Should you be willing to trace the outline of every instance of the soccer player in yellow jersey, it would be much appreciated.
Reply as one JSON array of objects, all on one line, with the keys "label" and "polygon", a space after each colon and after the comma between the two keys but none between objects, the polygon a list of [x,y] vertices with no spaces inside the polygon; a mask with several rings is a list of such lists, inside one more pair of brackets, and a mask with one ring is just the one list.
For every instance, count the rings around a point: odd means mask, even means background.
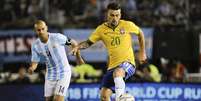
[{"label": "soccer player in yellow jersey", "polygon": [[109,57],[109,66],[106,73],[103,78],[101,86],[101,101],[110,101],[110,96],[111,96],[114,91],[116,95],[115,97],[116,101],[118,101],[118,98],[124,93],[125,93],[125,80],[132,76],[135,72],[135,68],[134,55],[132,47],[132,35],[137,35],[138,37],[140,48],[140,61],[142,62],[146,60],[145,47],[145,42],[143,33],[140,28],[130,21],[120,20],[121,16],[121,9],[119,4],[117,3],[110,3],[107,7],[107,21],[104,23],[98,26],[94,32],[90,35],[89,39],[85,41],[80,43],[77,47],[72,50],[73,53],[75,53],[80,49],[84,49],[89,47],[94,43],[98,41],[102,41],[105,45],[107,49]]}]

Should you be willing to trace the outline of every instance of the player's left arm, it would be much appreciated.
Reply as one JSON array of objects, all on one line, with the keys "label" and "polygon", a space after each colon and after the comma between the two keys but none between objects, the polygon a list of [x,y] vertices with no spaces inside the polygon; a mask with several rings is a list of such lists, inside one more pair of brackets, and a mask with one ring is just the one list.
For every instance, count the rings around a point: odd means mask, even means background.
[{"label": "player's left arm", "polygon": [[[77,66],[78,65],[85,64],[84,59],[82,58],[80,50],[78,50],[75,55],[76,59]],[[76,40],[72,39],[67,39],[69,40],[65,43],[68,45],[70,45],[72,49],[78,46],[78,44]]]},{"label": "player's left arm", "polygon": [[144,63],[146,60],[147,59],[145,49],[145,40],[143,31],[140,29],[139,30],[138,38],[139,44],[139,48],[140,46],[139,53],[140,56],[139,57],[141,63]]},{"label": "player's left arm", "polygon": [[[55,38],[59,44],[68,46],[72,49],[78,46],[78,45],[77,41],[73,39],[68,37],[61,34],[57,34],[57,36],[55,36]],[[74,55],[76,56],[76,60],[77,64],[80,64],[78,65],[83,64],[85,63],[81,56],[80,50],[79,52],[78,50]]]},{"label": "player's left arm", "polygon": [[139,48],[139,57],[140,63],[142,63],[146,62],[146,57],[147,59],[145,49],[145,40],[143,31],[136,25],[132,22],[128,22],[127,25],[128,28],[131,33],[133,33],[138,36],[139,46],[140,50]]},{"label": "player's left arm", "polygon": [[76,64],[78,65],[85,64],[85,62],[81,55],[81,54],[80,50],[78,50],[75,56],[76,56]]},{"label": "player's left arm", "polygon": [[70,46],[73,48],[77,46],[78,44],[76,40],[68,38],[65,44],[65,45]]},{"label": "player's left arm", "polygon": [[55,40],[61,45],[66,45],[71,47],[72,48],[76,47],[78,45],[77,41],[64,35],[59,33],[59,35],[58,33],[55,37]]}]

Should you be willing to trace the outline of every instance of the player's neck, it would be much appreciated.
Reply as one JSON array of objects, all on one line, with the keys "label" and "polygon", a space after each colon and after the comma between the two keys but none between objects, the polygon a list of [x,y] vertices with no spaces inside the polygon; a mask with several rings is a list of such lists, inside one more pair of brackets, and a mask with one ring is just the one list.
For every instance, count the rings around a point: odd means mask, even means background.
[{"label": "player's neck", "polygon": [[41,41],[41,42],[46,43],[48,42],[48,37],[49,37],[48,33],[46,34],[44,34],[39,37]]},{"label": "player's neck", "polygon": [[115,29],[119,24],[119,23],[116,25],[110,24],[112,23],[107,23],[107,26],[113,29]]}]

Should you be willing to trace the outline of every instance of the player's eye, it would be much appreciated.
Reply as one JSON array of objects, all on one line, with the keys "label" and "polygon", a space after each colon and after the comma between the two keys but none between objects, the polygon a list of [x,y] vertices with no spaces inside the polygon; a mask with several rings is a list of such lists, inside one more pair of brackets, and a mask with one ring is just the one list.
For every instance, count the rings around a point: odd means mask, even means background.
[{"label": "player's eye", "polygon": [[113,17],[114,17],[114,14],[109,15]]},{"label": "player's eye", "polygon": [[41,31],[41,29],[37,29],[37,31]]},{"label": "player's eye", "polygon": [[44,30],[44,28],[41,29]]}]

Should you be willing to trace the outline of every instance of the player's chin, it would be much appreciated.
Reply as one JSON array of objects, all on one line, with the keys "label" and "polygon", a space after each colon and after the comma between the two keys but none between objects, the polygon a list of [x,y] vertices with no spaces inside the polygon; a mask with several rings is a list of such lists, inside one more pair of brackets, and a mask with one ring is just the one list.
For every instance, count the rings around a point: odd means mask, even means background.
[{"label": "player's chin", "polygon": [[111,22],[112,27],[113,26],[117,26],[117,22]]}]

